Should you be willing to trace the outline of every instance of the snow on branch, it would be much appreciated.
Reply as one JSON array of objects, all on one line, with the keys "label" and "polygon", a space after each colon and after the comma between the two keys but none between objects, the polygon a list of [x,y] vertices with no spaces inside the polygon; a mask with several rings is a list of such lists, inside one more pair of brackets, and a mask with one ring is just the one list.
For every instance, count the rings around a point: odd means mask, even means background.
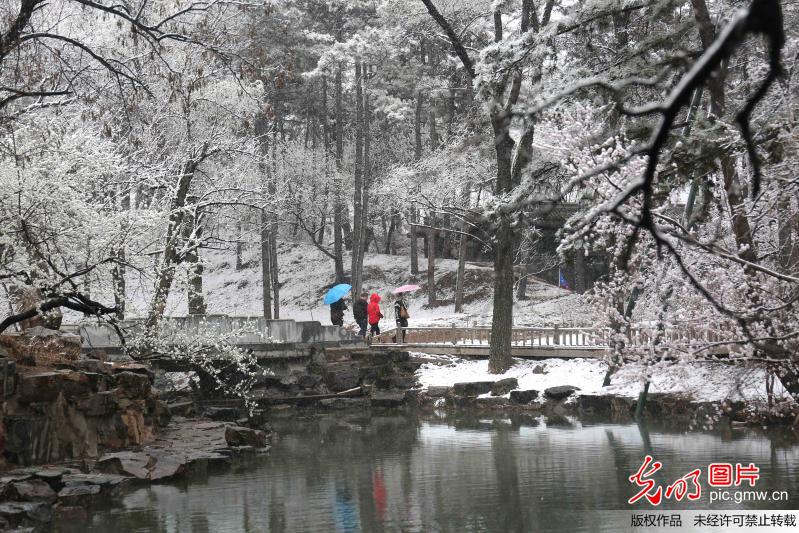
[{"label": "snow on branch", "polygon": [[638,114],[656,111],[663,115],[652,135],[647,150],[648,163],[643,176],[612,203],[610,211],[614,211],[630,197],[639,192],[643,192],[643,203],[640,223],[645,227],[653,228],[652,211],[653,186],[660,154],[674,122],[682,108],[688,104],[695,89],[705,84],[722,62],[730,57],[747,36],[761,34],[768,38],[770,46],[769,63],[769,72],[758,89],[749,99],[737,118],[753,165],[752,191],[756,196],[760,185],[760,167],[749,127],[749,118],[755,107],[765,95],[771,85],[782,72],[781,52],[785,39],[779,0],[753,0],[749,8],[738,10],[719,36],[669,94],[663,102],[634,111]]}]

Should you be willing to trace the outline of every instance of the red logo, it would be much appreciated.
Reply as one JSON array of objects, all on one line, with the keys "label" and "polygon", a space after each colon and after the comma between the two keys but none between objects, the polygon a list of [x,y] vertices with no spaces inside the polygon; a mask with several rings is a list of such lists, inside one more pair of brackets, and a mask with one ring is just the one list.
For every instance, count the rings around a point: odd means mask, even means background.
[{"label": "red logo", "polygon": [[[701,496],[701,487],[700,483],[701,469],[697,468],[679,478],[665,488],[658,485],[651,477],[663,467],[662,463],[654,460],[651,455],[647,455],[643,463],[636,473],[630,476],[629,480],[641,489],[627,501],[632,504],[644,498],[652,505],[657,506],[662,502],[663,498],[681,501],[686,498],[690,501],[698,500]],[[747,466],[738,463],[734,465],[727,463],[712,463],[707,467],[708,484],[712,487],[719,487],[740,486],[744,481],[748,481],[750,487],[754,487],[759,477],[759,468],[751,463]]]}]

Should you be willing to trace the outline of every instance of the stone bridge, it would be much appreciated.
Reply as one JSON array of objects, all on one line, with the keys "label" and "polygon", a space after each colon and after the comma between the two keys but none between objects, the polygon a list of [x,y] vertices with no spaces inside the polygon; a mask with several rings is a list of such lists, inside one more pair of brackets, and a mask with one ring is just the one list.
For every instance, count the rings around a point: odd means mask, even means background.
[{"label": "stone bridge", "polygon": [[[259,357],[273,358],[292,357],[304,357],[308,355],[309,347],[316,346],[332,347],[345,346],[359,347],[365,345],[362,339],[345,328],[323,325],[318,321],[297,321],[290,319],[267,320],[262,317],[232,317],[225,315],[191,315],[182,317],[165,317],[162,323],[168,326],[170,331],[175,331],[184,336],[199,336],[218,335],[228,342],[241,348],[250,350]],[[65,325],[60,329],[79,334],[83,337],[83,352],[90,353],[99,351],[111,355],[123,353],[122,343],[111,325],[95,323],[91,324]],[[119,326],[127,338],[134,340],[142,332],[143,318],[120,321]]]}]

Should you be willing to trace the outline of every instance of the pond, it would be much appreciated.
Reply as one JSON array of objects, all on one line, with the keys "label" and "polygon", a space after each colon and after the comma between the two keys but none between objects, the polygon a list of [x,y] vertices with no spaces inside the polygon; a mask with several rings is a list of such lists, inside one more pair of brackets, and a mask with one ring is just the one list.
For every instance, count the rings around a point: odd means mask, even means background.
[{"label": "pond", "polygon": [[[163,484],[131,490],[113,507],[93,513],[79,531],[163,531],[167,532],[310,531],[539,531],[544,532],[619,531],[630,526],[631,510],[688,509],[798,509],[799,501],[799,447],[792,437],[748,429],[704,431],[678,431],[632,424],[591,423],[562,418],[548,420],[525,416],[489,418],[473,416],[445,417],[373,412],[299,416],[275,421],[277,434],[270,454],[227,472],[179,484]],[[628,478],[639,469],[647,452],[664,465],[654,477],[663,487],[698,467],[704,475],[710,462],[753,463],[761,469],[756,490],[786,492],[781,501],[709,503],[708,485],[703,484],[701,498],[695,502],[665,500],[657,509],[642,501],[631,506],[626,501],[638,491]]]}]

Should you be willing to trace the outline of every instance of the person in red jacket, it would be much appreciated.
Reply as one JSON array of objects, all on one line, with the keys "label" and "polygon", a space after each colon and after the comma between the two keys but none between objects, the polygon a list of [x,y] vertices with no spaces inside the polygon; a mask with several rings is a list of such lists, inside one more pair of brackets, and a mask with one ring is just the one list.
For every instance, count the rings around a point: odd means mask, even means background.
[{"label": "person in red jacket", "polygon": [[373,293],[370,298],[370,302],[367,307],[368,321],[370,325],[370,336],[379,335],[380,333],[379,322],[383,315],[381,312],[379,305],[381,298],[377,293]]}]

